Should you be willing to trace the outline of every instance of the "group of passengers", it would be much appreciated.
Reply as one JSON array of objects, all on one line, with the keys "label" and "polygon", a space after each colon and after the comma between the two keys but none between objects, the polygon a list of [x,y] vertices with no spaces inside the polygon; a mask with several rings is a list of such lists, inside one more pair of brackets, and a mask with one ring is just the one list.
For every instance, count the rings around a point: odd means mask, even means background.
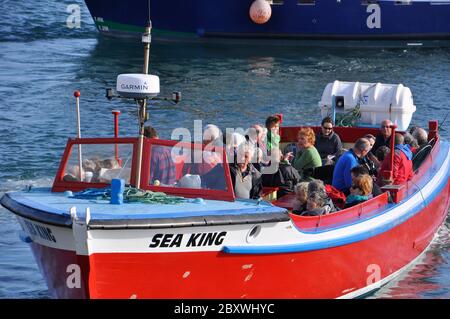
[{"label": "group of passengers", "polygon": [[83,159],[82,164],[82,169],[80,173],[79,165],[74,165],[69,168],[66,173],[63,177],[63,180],[68,182],[79,181],[81,176],[81,181],[93,183],[109,183],[112,179],[109,177],[105,177],[104,174],[108,170],[121,168],[119,159],[113,159],[109,158],[103,159],[97,156],[92,157]]},{"label": "group of passengers", "polygon": [[[220,129],[212,124],[207,125],[203,133],[203,144],[225,146],[232,183],[236,197],[240,198],[255,199],[260,198],[264,187],[278,187],[278,198],[291,193],[296,195],[297,203],[293,213],[309,216],[325,214],[363,202],[382,193],[380,187],[390,184],[401,184],[411,179],[413,175],[412,156],[429,142],[427,133],[423,128],[415,127],[405,134],[397,133],[392,137],[392,123],[389,119],[382,121],[379,134],[376,136],[369,134],[357,139],[352,148],[345,150],[339,136],[334,130],[332,118],[327,117],[322,120],[320,132],[316,133],[310,128],[303,128],[298,131],[297,143],[288,144],[281,152],[280,147],[280,117],[274,114],[266,119],[265,125],[255,124],[243,134],[236,132],[222,136]],[[199,175],[205,174],[222,160],[216,153],[212,150],[205,159],[206,163]],[[386,179],[391,168],[390,139],[394,138],[393,170],[390,179]],[[157,136],[155,132],[146,131],[147,138]],[[268,171],[269,167],[273,168],[273,161],[278,163],[276,171]],[[341,205],[332,202],[337,198],[342,200]],[[320,172],[324,172],[323,179]]]}]

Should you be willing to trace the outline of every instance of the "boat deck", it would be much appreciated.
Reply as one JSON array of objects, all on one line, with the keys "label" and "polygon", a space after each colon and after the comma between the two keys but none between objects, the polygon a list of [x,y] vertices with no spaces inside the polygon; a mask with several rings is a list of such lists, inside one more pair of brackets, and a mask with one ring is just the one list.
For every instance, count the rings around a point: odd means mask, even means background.
[{"label": "boat deck", "polygon": [[83,217],[88,207],[90,211],[90,220],[89,227],[94,228],[125,228],[144,227],[148,228],[169,226],[173,227],[192,226],[262,222],[273,222],[290,220],[286,209],[274,206],[268,202],[252,200],[237,200],[233,202],[225,201],[197,199],[190,199],[186,198],[184,202],[175,204],[125,203],[121,205],[110,204],[109,200],[97,199],[79,199],[71,197],[64,193],[53,193],[50,188],[36,188],[29,191],[24,191],[7,193],[2,200],[2,205],[9,206],[21,216],[63,226],[70,226],[72,222],[70,211],[72,207],[76,207],[78,217]]}]

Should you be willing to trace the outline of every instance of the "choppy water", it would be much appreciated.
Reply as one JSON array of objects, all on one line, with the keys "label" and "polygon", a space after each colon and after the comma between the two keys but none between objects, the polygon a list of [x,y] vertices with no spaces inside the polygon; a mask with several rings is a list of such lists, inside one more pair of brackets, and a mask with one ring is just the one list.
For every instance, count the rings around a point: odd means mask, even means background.
[{"label": "choppy water", "polygon": [[[143,51],[140,43],[122,42],[100,37],[96,31],[87,9],[82,1],[37,0],[28,2],[0,0],[0,194],[6,190],[20,189],[29,184],[40,186],[51,184],[67,138],[76,135],[73,90],[81,90],[82,136],[111,136],[113,132],[111,109],[122,110],[120,135],[134,135],[136,131],[135,106],[118,101],[110,102],[104,99],[104,87],[114,87],[116,74],[141,71]],[[151,72],[160,75],[162,92],[168,94],[173,90],[182,91],[184,101],[176,107],[160,105],[152,107],[153,125],[167,138],[175,127],[193,128],[193,120],[202,119],[205,123],[215,123],[222,127],[246,127],[256,122],[262,122],[269,113],[284,112],[286,125],[314,124],[319,121],[317,103],[326,84],[336,79],[353,81],[403,83],[412,89],[417,107],[412,123],[426,126],[428,119],[434,118],[442,121],[450,111],[450,49],[353,49],[258,46],[179,45],[166,43],[151,46]],[[48,298],[49,294],[28,247],[18,239],[17,231],[19,227],[12,214],[0,207],[0,298]],[[449,219],[422,260],[407,273],[372,296],[378,298],[450,298]],[[70,29],[66,27],[67,4],[79,3],[81,10],[81,29]],[[440,132],[445,139],[450,139],[450,134],[448,130]]]}]

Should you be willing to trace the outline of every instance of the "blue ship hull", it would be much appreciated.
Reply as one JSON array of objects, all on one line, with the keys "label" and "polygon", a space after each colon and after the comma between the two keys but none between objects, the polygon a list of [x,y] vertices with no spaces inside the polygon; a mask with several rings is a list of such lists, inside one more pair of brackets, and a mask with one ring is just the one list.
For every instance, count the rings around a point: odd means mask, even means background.
[{"label": "blue ship hull", "polygon": [[[271,20],[262,25],[254,24],[249,16],[249,8],[254,0],[152,0],[151,5],[151,18],[156,36],[171,38],[242,38],[271,39],[374,40],[450,40],[450,1],[410,1],[380,1],[374,4],[363,4],[365,0],[316,0],[314,4],[300,5],[298,0],[284,0],[282,4],[273,4]],[[139,35],[148,21],[148,0],[135,0],[131,3],[121,0],[85,0],[98,29],[102,33],[119,36]]]}]

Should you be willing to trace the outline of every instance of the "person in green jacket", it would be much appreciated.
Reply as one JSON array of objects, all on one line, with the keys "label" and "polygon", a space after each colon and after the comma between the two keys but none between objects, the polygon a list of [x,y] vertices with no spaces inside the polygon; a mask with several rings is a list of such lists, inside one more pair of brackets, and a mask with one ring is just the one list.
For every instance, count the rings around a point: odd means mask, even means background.
[{"label": "person in green jacket", "polygon": [[267,130],[267,151],[270,156],[270,153],[273,148],[274,149],[279,148],[280,138],[279,132],[280,124],[280,117],[275,115],[272,115],[267,118],[265,123]]},{"label": "person in green jacket", "polygon": [[322,161],[319,153],[314,146],[315,140],[315,135],[314,131],[310,128],[302,128],[298,133],[298,143],[297,143],[299,150],[296,154],[293,160],[292,164],[298,171],[303,180],[310,180],[314,168],[322,166]]}]

